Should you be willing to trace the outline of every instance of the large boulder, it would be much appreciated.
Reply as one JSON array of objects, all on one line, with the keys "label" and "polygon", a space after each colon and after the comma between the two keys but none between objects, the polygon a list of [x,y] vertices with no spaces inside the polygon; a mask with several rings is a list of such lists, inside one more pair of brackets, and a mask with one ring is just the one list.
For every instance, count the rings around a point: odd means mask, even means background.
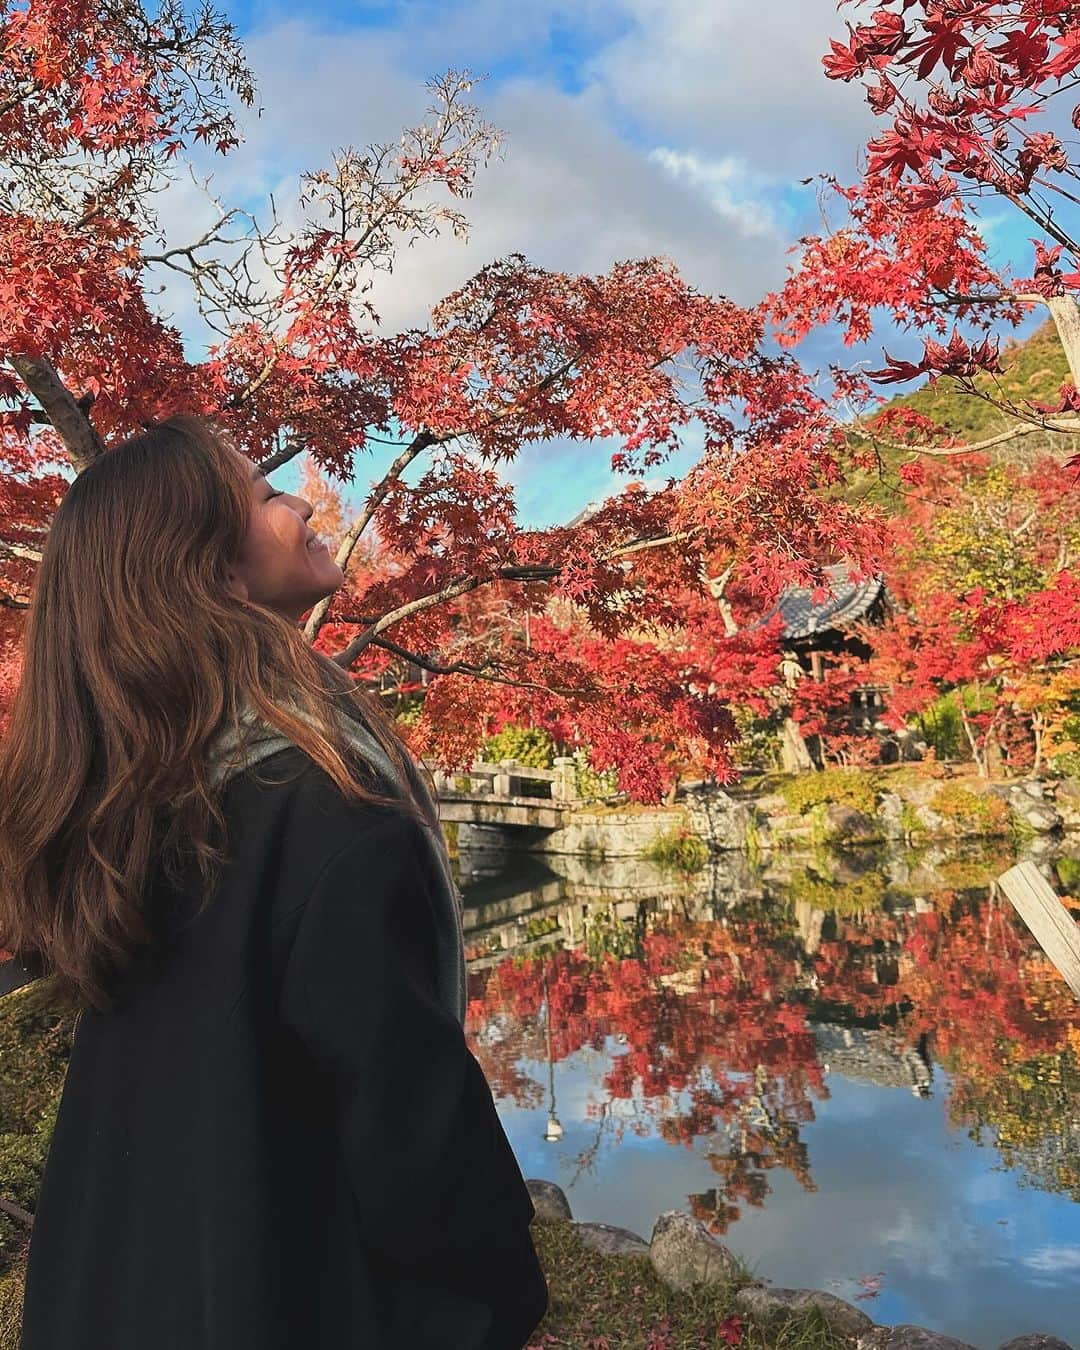
[{"label": "large boulder", "polygon": [[1035,834],[1049,834],[1059,832],[1063,826],[1063,817],[1059,810],[1045,798],[1041,783],[1027,783],[995,786],[990,788],[990,792],[1004,800],[1013,816]]},{"label": "large boulder", "polygon": [[659,1278],[672,1289],[685,1290],[696,1284],[725,1284],[740,1275],[743,1269],[738,1259],[726,1246],[711,1235],[699,1220],[681,1211],[666,1211],[656,1219],[650,1240],[649,1253],[652,1264]]},{"label": "large boulder", "polygon": [[526,1184],[535,1209],[535,1222],[572,1221],[571,1208],[563,1190],[555,1182],[539,1179],[527,1179]]},{"label": "large boulder", "polygon": [[638,1256],[646,1257],[650,1255],[650,1246],[643,1238],[629,1230],[612,1225],[596,1222],[580,1222],[574,1224],[574,1229],[581,1242],[587,1247],[604,1255]]},{"label": "large boulder", "polygon": [[844,803],[829,802],[825,810],[825,826],[828,839],[837,844],[873,842],[881,840],[884,836],[885,832],[881,824],[868,814]]},{"label": "large boulder", "polygon": [[814,1310],[818,1311],[834,1335],[854,1337],[873,1329],[875,1325],[870,1317],[844,1300],[825,1292],[753,1285],[738,1291],[734,1300],[737,1311],[764,1332],[773,1333],[781,1331],[793,1317]]},{"label": "large boulder", "polygon": [[901,1325],[890,1328],[880,1326],[860,1337],[857,1343],[857,1350],[978,1350],[969,1343],[923,1328],[911,1325]]},{"label": "large boulder", "polygon": [[1069,831],[1080,830],[1080,780],[1067,778],[1058,782],[1054,796],[1055,806],[1062,819],[1064,828]]}]

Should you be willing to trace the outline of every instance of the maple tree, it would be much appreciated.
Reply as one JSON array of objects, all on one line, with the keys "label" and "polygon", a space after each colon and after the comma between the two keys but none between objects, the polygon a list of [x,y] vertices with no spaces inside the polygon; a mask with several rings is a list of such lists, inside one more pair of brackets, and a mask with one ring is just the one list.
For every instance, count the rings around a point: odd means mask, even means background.
[{"label": "maple tree", "polygon": [[[1053,666],[1077,648],[1073,477],[1070,473],[1080,410],[1080,228],[1074,129],[1079,127],[1080,9],[1074,4],[1024,0],[948,4],[935,0],[841,0],[847,35],[834,37],[822,62],[828,79],[859,84],[880,127],[867,143],[863,176],[851,185],[825,175],[820,182],[824,211],[837,216],[836,225],[800,241],[798,262],[769,304],[780,342],[793,348],[817,326],[840,324],[846,345],[865,344],[882,324],[899,331],[876,370],[856,362],[830,372],[851,416],[843,431],[901,508],[891,528],[897,551],[887,571],[902,612],[875,641],[876,657],[863,678],[893,684],[892,721],[923,710],[944,691],[953,689],[972,757],[984,773],[999,753],[1021,771],[1045,764],[1043,690],[1063,688]],[[1037,306],[1048,311],[1070,374],[1053,398],[1029,393],[1003,377],[1002,354],[995,332],[1021,322]],[[983,434],[965,438],[910,399],[885,406],[879,390],[918,379],[948,387],[993,411]],[[1030,273],[1018,276],[991,263],[979,215],[986,206],[1012,211],[1031,236]],[[1023,463],[1027,445],[1039,445],[1042,463]]]},{"label": "maple tree", "polygon": [[[1068,185],[1079,176],[1065,134],[1080,123],[1080,103],[1073,106],[1080,62],[1080,14],[1074,4],[1027,0],[944,4],[937,0],[887,0],[871,8],[864,0],[841,0],[840,8],[855,11],[844,40],[833,38],[823,62],[828,79],[861,82],[870,108],[885,126],[868,144],[863,178],[851,186],[826,177],[825,189],[842,204],[843,221],[834,232],[802,239],[800,262],[770,304],[783,341],[791,345],[820,323],[841,322],[848,344],[870,337],[878,313],[921,340],[923,350],[905,358],[887,354],[884,367],[867,373],[841,372],[846,393],[862,408],[870,403],[872,385],[945,377],[970,395],[989,400],[1012,421],[1003,432],[968,448],[941,438],[929,418],[900,415],[876,427],[872,417],[855,430],[869,442],[898,444],[916,446],[922,454],[985,450],[1034,432],[1074,433],[1080,365],[1080,319],[1076,304],[1080,258],[1075,208],[1080,202]],[[1033,304],[1047,307],[1062,342],[1072,376],[1053,405],[1004,396],[1001,389],[976,377],[999,371],[999,346],[988,333],[997,324],[1017,324]],[[1007,201],[1034,231],[1031,275],[1016,278],[991,266],[979,227],[979,206]],[[965,338],[960,323],[976,331]]]},{"label": "maple tree", "polygon": [[[4,523],[0,546],[0,691],[17,680],[20,621],[49,517],[66,484],[59,465],[82,467],[141,424],[182,409],[216,416],[270,473],[305,451],[314,467],[351,484],[367,450],[391,442],[393,460],[343,529],[337,555],[348,584],[307,615],[305,636],[363,679],[396,660],[434,675],[415,733],[417,746],[461,763],[490,726],[487,685],[531,694],[572,743],[589,743],[599,763],[626,765],[623,788],[656,797],[681,759],[723,772],[732,728],[718,699],[674,675],[670,658],[617,646],[626,633],[647,634],[672,615],[679,593],[702,588],[702,560],[719,557],[765,594],[839,556],[872,556],[878,537],[874,520],[825,490],[842,478],[845,447],[832,433],[831,409],[793,358],[767,350],[764,314],[693,290],[666,259],[622,261],[601,277],[545,272],[517,254],[491,263],[433,309],[427,326],[383,334],[369,296],[373,276],[401,247],[444,230],[466,232],[462,206],[499,137],[468,100],[471,79],[453,71],[431,82],[429,115],[391,144],[344,150],[298,183],[296,230],[225,204],[197,239],[161,240],[153,204],[198,141],[228,153],[240,143],[239,109],[253,100],[253,81],[230,23],[210,7],[189,15],[177,0],[152,13],[130,0],[103,9],[78,1],[32,0],[0,8],[0,151],[9,170],[0,193],[0,468]],[[573,527],[523,530],[499,468],[530,444],[566,438],[627,474],[627,488]],[[203,327],[185,338],[154,306],[161,277],[186,288]],[[649,491],[634,483],[689,439],[702,448],[686,478]],[[541,623],[552,599],[567,601],[588,625],[590,651]],[[538,620],[524,642],[520,623],[475,624],[476,606]],[[641,729],[662,708],[667,729],[650,738]],[[613,677],[620,663],[637,672],[632,682]]]}]

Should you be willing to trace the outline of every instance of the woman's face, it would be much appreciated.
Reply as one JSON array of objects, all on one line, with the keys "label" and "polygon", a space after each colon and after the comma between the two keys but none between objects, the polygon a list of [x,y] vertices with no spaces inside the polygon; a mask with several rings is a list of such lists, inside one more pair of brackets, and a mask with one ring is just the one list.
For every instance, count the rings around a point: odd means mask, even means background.
[{"label": "woman's face", "polygon": [[248,532],[230,575],[230,591],[239,598],[268,606],[296,622],[316,603],[337,590],[344,582],[343,570],[306,524],[314,509],[305,499],[277,490],[245,455],[236,452],[250,480],[251,508]]}]

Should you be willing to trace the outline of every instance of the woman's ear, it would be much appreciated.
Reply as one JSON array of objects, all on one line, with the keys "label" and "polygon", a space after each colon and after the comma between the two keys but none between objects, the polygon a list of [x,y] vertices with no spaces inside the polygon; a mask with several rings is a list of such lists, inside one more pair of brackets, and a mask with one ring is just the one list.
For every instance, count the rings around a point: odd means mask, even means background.
[{"label": "woman's ear", "polygon": [[227,591],[242,602],[249,600],[249,591],[246,582],[241,578],[236,577],[234,573],[230,571],[227,575]]}]

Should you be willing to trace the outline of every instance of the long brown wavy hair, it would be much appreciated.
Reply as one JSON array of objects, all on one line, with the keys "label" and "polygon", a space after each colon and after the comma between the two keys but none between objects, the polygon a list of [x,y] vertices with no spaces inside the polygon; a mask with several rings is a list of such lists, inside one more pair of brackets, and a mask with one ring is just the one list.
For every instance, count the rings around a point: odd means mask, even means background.
[{"label": "long brown wavy hair", "polygon": [[155,938],[141,904],[154,865],[161,859],[174,880],[194,858],[208,904],[227,853],[224,813],[211,778],[207,752],[217,732],[232,727],[244,738],[241,710],[249,706],[321,766],[350,801],[387,803],[337,723],[339,710],[365,722],[405,782],[414,772],[388,718],[341,667],[311,647],[295,622],[270,608],[233,597],[226,583],[247,532],[251,497],[244,464],[227,433],[198,418],[171,417],[100,456],[71,482],[54,516],[35,578],[24,633],[24,667],[0,750],[0,946],[55,977],[57,995],[100,1010],[113,1006],[113,982]]}]

